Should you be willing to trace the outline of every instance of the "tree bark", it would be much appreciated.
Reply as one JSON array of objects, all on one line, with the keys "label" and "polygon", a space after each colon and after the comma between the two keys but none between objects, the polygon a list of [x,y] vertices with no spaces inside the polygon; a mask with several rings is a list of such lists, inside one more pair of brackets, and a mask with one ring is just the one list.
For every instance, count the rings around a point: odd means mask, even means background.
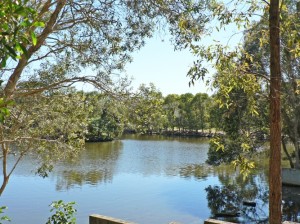
[{"label": "tree bark", "polygon": [[281,178],[281,109],[280,102],[281,80],[280,53],[280,39],[279,4],[279,0],[270,0],[269,20],[270,40],[270,110],[270,152],[269,175],[269,223],[276,224],[281,224],[282,215],[281,212],[282,185]]},{"label": "tree bark", "polygon": [[6,187],[9,180],[9,176],[10,177],[7,173],[7,162],[8,152],[8,148],[4,145],[6,144],[2,144],[1,146],[2,150],[2,157],[3,155],[2,162],[2,171],[3,179],[0,189],[0,197],[4,191],[4,190]]},{"label": "tree bark", "polygon": [[[27,57],[25,57],[25,55],[22,56],[13,72],[10,76],[6,85],[4,89],[4,95],[7,99],[11,99],[13,95],[18,82],[24,69],[27,64],[30,57],[36,52],[40,49],[46,39],[53,30],[53,28],[55,25],[57,21],[59,14],[65,5],[66,4],[66,0],[57,0],[57,4],[55,9],[51,15],[49,20],[41,34],[37,38],[37,44],[33,45],[28,48]],[[49,5],[49,1],[45,3],[45,7],[43,7],[42,12],[43,14],[46,9],[47,12]]]}]

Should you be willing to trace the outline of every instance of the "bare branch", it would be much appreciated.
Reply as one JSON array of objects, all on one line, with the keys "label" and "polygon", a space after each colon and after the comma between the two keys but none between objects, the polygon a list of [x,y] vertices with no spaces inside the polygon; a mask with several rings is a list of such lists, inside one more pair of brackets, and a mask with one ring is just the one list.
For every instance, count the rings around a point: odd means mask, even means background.
[{"label": "bare branch", "polygon": [[66,79],[53,83],[50,85],[43,87],[35,89],[22,89],[17,92],[16,91],[16,96],[21,97],[30,96],[36,94],[38,94],[48,90],[55,89],[59,89],[59,88],[73,85],[75,83],[80,82],[89,83],[93,85],[103,91],[107,93],[113,94],[112,90],[108,89],[108,87],[104,84],[95,79],[95,77],[91,76],[85,76],[83,77],[76,77],[68,79]]}]

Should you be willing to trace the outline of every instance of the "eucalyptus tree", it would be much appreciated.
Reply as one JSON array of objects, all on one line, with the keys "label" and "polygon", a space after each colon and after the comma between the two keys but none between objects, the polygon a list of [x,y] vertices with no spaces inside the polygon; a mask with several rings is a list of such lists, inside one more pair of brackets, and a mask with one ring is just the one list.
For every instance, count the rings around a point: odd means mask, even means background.
[{"label": "eucalyptus tree", "polygon": [[208,127],[208,108],[209,98],[208,94],[204,93],[197,93],[193,98],[191,102],[191,106],[193,125],[194,126],[193,129],[199,131],[197,130],[202,130],[203,133],[204,129]]},{"label": "eucalyptus tree", "polygon": [[[189,38],[189,32],[182,32],[178,27],[183,18],[195,21],[190,18],[201,20],[202,14],[196,14],[195,10],[201,11],[202,4],[189,1],[176,0],[168,2],[158,1],[136,1],[114,0],[105,1],[97,0],[32,0],[10,1],[1,1],[1,12],[4,16],[4,20],[12,18],[13,23],[1,23],[1,27],[6,31],[13,31],[8,33],[1,32],[1,41],[6,52],[17,61],[7,61],[8,58],[6,54],[1,55],[3,64],[6,60],[6,66],[0,70],[3,81],[1,91],[1,109],[6,118],[0,128],[2,134],[0,139],[2,152],[1,158],[4,175],[3,186],[6,185],[15,165],[11,171],[7,171],[7,156],[14,154],[18,162],[27,153],[33,153],[48,152],[48,156],[42,156],[49,159],[52,152],[46,150],[47,146],[39,142],[44,142],[56,144],[53,150],[57,148],[80,148],[81,144],[72,144],[65,136],[75,136],[76,131],[70,130],[69,134],[54,135],[48,126],[39,126],[41,135],[32,132],[20,131],[10,135],[6,135],[18,129],[10,129],[17,124],[21,127],[27,127],[27,120],[22,118],[27,116],[32,118],[31,113],[41,110],[39,121],[49,121],[47,124],[56,128],[54,120],[59,120],[68,114],[54,111],[55,107],[46,101],[44,97],[53,97],[59,94],[68,104],[73,102],[67,93],[62,94],[62,89],[69,87],[75,83],[80,82],[90,83],[106,93],[114,94],[120,91],[127,90],[124,80],[118,78],[118,71],[122,70],[126,62],[131,60],[130,53],[144,45],[144,38],[151,36],[154,26],[161,21],[170,23],[170,30],[179,37]],[[76,132],[81,133],[85,132],[84,123],[79,119],[73,128],[82,127]],[[28,145],[30,141],[30,150],[20,149],[12,152],[16,145]],[[31,102],[36,105],[24,110],[24,102]],[[84,135],[77,134],[78,141],[83,143]],[[204,26],[195,23],[195,29],[201,30]],[[46,110],[50,113],[56,114],[57,118],[47,115]],[[10,2],[14,8],[7,8],[5,4]],[[16,12],[16,16],[9,17],[10,13]],[[33,128],[38,125],[33,118]],[[71,94],[77,99],[78,95],[73,92]],[[66,110],[73,105],[65,105]],[[120,83],[119,89],[114,86]],[[69,110],[75,114],[77,110]],[[46,149],[44,150],[36,150],[42,147]],[[23,115],[25,110],[29,115]],[[14,101],[14,105],[8,104]],[[55,101],[60,105],[60,101]]]},{"label": "eucalyptus tree", "polygon": [[[6,77],[3,94],[7,98],[12,98],[24,90],[17,88],[18,83],[22,77],[23,72],[30,64],[35,68],[40,66],[46,66],[62,64],[62,68],[69,72],[69,65],[74,65],[76,69],[81,70],[88,67],[96,70],[97,75],[91,76],[81,76],[78,71],[74,74],[62,77],[51,84],[56,87],[66,84],[79,81],[90,82],[97,85],[101,88],[106,89],[104,76],[122,68],[126,62],[130,61],[129,53],[134,50],[139,48],[144,44],[143,39],[150,36],[153,30],[154,24],[161,18],[170,23],[170,29],[176,37],[188,38],[190,32],[183,31],[178,28],[182,21],[187,22],[187,21],[194,22],[194,30],[199,30],[203,29],[203,22],[200,21],[205,15],[198,13],[203,7],[203,3],[183,0],[177,0],[166,2],[152,0],[144,1],[108,0],[110,1],[90,0],[83,1],[77,0],[30,0],[23,2],[27,6],[35,9],[37,14],[33,24],[37,20],[44,24],[44,27],[33,27],[35,26],[24,27],[22,31],[30,31],[34,44],[29,43],[25,44],[26,51],[26,55],[20,55],[19,60],[9,69],[2,71]],[[38,74],[32,74],[33,78],[38,79]],[[36,88],[35,91],[42,91],[44,88]],[[195,19],[201,23],[195,23]]]},{"label": "eucalyptus tree", "polygon": [[1,126],[1,138],[3,155],[2,156],[2,174],[3,182],[0,189],[0,194],[2,194],[8,182],[11,175],[23,157],[29,154],[37,158],[37,164],[38,166],[37,173],[43,177],[47,176],[47,173],[52,170],[55,161],[69,157],[76,156],[78,149],[84,147],[84,136],[87,131],[86,127],[88,122],[89,109],[84,105],[83,96],[75,92],[71,89],[47,95],[36,95],[29,97],[17,99],[9,117],[7,117]]},{"label": "eucalyptus tree", "polygon": [[282,87],[283,96],[285,100],[282,103],[282,107],[283,128],[284,134],[288,136],[293,143],[295,151],[295,167],[300,169],[300,148],[299,144],[300,134],[300,109],[299,105],[300,101],[299,92],[299,67],[300,63],[299,58],[300,47],[298,41],[300,37],[298,32],[300,24],[299,15],[299,5],[297,1],[286,1],[281,11],[281,34],[280,38],[281,54]]},{"label": "eucalyptus tree", "polygon": [[[296,1],[286,1],[282,8],[281,13],[282,11],[281,28],[282,34],[280,38],[281,44],[281,50],[282,86],[281,92],[284,99],[281,104],[282,120],[282,142],[284,151],[289,159],[291,167],[295,167],[299,168],[299,121],[300,117],[299,104],[298,82],[299,74],[298,70],[299,66],[299,47],[296,42],[299,38],[297,31],[300,24],[299,21]],[[245,35],[245,50],[253,55],[254,59],[256,62],[256,66],[250,69],[268,78],[268,68],[270,52],[266,43],[268,43],[265,36],[261,30],[268,30],[268,22],[262,19],[256,23],[250,31]],[[294,151],[295,157],[293,158],[287,150],[285,145],[287,140],[291,141],[294,146]]]},{"label": "eucalyptus tree", "polygon": [[133,101],[129,110],[130,116],[130,120],[134,125],[136,130],[141,133],[146,133],[151,134],[154,132],[160,132],[164,128],[166,121],[166,117],[164,113],[163,104],[163,100],[162,93],[157,89],[153,83],[149,83],[149,87],[144,84],[140,85],[140,86],[136,94],[133,98]]},{"label": "eucalyptus tree", "polygon": [[177,123],[177,127],[179,128],[179,131],[192,130],[193,122],[192,120],[191,103],[193,99],[194,95],[190,93],[184,93],[186,94],[181,94],[179,97],[179,111],[178,115],[176,119]]},{"label": "eucalyptus tree", "polygon": [[126,117],[125,119],[126,113],[126,108],[123,102],[119,99],[117,100],[111,96],[107,94],[100,94],[96,92],[87,93],[87,98],[88,103],[93,105],[93,110],[89,117],[88,132],[86,136],[89,141],[99,141],[112,140],[119,137],[123,133]]},{"label": "eucalyptus tree", "polygon": [[163,108],[165,111],[167,121],[166,125],[168,129],[170,127],[172,131],[175,131],[176,123],[176,119],[179,115],[179,95],[177,94],[168,94],[164,99]]},{"label": "eucalyptus tree", "polygon": [[0,50],[1,68],[6,67],[6,61],[10,58],[16,60],[22,53],[26,53],[26,45],[35,42],[35,34],[32,29],[38,27],[42,27],[44,24],[38,21],[37,14],[34,8],[25,5],[29,0],[12,1],[14,0],[5,0],[0,3],[0,31],[1,29],[0,38]]},{"label": "eucalyptus tree", "polygon": [[[283,149],[290,161],[291,167],[299,167],[299,133],[300,135],[299,126],[299,87],[298,83],[299,75],[299,47],[297,43],[299,36],[297,31],[299,26],[299,21],[297,5],[297,1],[287,1],[282,5],[281,14],[281,35],[280,39],[281,45],[281,54],[282,86],[281,94],[284,99],[282,102],[282,123],[283,127],[282,132],[283,132],[282,137]],[[256,62],[255,71],[256,72],[268,78],[268,70],[270,51],[267,45],[268,41],[265,35],[266,32],[261,32],[261,30],[268,30],[268,25],[266,20],[260,19],[246,35],[246,42],[245,46],[247,51],[252,54]],[[287,140],[290,140],[293,144],[295,157],[293,158],[286,149],[285,145]]]},{"label": "eucalyptus tree", "polygon": [[[232,163],[236,166],[240,166],[241,173],[247,174],[254,166],[253,162],[255,153],[266,142],[260,137],[267,127],[266,124],[262,125],[260,116],[258,116],[251,111],[251,104],[250,104],[253,92],[245,92],[242,86],[236,85],[225,98],[224,93],[220,89],[213,98],[217,101],[226,101],[227,105],[222,104],[216,102],[213,108],[212,117],[217,126],[224,134],[211,138],[207,162],[212,165],[219,165],[222,163]],[[259,96],[255,96],[255,99],[258,111],[265,108],[266,104],[261,103]],[[224,80],[218,80],[222,82],[217,85],[223,85],[225,84]],[[226,79],[226,75],[222,77]],[[264,113],[267,114],[268,111]]]},{"label": "eucalyptus tree", "polygon": [[[269,210],[270,216],[270,223],[281,223],[281,134],[281,114],[280,110],[281,78],[280,49],[280,15],[279,0],[261,1],[250,1],[246,2],[238,0],[236,1],[225,2],[210,1],[211,18],[217,20],[216,30],[226,28],[226,26],[233,23],[239,28],[246,30],[251,28],[251,22],[260,16],[262,17],[266,15],[268,17],[269,27],[265,30],[261,30],[261,32],[267,34],[268,39],[262,44],[269,43],[270,57],[268,70],[269,76],[269,104],[270,108],[269,115],[270,121],[269,125],[270,131],[270,176],[269,182],[270,192]],[[217,43],[210,46],[200,46],[192,42],[188,42],[187,46],[191,48],[200,58],[189,72],[191,79],[191,83],[205,75],[209,70],[203,66],[203,59],[213,63],[217,70],[222,66],[228,65],[236,71],[241,76],[246,75],[246,77],[250,74],[255,77],[262,75],[249,72],[249,61],[253,62],[251,54],[239,54],[242,48],[230,49],[220,43]],[[240,64],[238,59],[241,55],[245,58],[244,63]],[[233,63],[229,63],[234,57],[236,66],[232,66]],[[243,87],[251,86],[251,83],[244,83]],[[255,113],[256,110],[255,107],[251,110]],[[228,92],[231,91],[229,87]]]}]

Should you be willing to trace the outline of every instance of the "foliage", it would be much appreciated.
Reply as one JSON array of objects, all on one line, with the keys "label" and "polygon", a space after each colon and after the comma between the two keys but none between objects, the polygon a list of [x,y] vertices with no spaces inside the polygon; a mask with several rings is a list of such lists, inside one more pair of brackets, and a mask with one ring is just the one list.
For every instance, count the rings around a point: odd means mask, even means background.
[{"label": "foliage", "polygon": [[165,120],[165,116],[163,113],[163,100],[162,93],[157,89],[153,83],[150,83],[149,87],[143,84],[139,88],[137,94],[132,98],[132,102],[131,107],[129,111],[130,115],[129,121],[134,124],[137,130],[142,133],[148,133],[150,134],[154,132],[160,132],[164,126]]},{"label": "foliage", "polygon": [[99,94],[95,93],[88,93],[87,96],[89,103],[93,105],[93,111],[90,116],[90,119],[88,127],[88,132],[87,137],[89,141],[96,141],[111,140],[119,137],[123,133],[125,122],[125,107],[120,99],[119,101],[108,95]]},{"label": "foliage", "polygon": [[260,87],[254,78],[254,83],[248,86],[246,85],[251,82],[254,77],[249,75],[250,77],[245,76],[241,77],[231,71],[230,76],[227,72],[225,68],[215,76],[214,86],[218,88],[218,92],[214,97],[216,104],[214,109],[219,112],[214,111],[213,115],[215,121],[219,122],[219,127],[227,135],[213,138],[210,143],[207,163],[215,165],[219,165],[224,162],[227,163],[233,162],[236,167],[241,165],[241,171],[246,175],[251,169],[246,168],[253,168],[254,164],[248,159],[262,146],[263,140],[265,139],[258,135],[262,133],[267,134],[267,119],[262,119],[267,113],[265,101],[259,98],[256,94],[257,92],[261,92]]},{"label": "foliage", "polygon": [[203,93],[199,93],[194,96],[192,102],[191,100],[191,104],[192,118],[193,122],[192,123],[192,128],[196,130],[202,130],[202,133],[208,126],[208,120],[209,116],[208,111],[209,106],[208,106],[211,102],[207,94]]},{"label": "foliage", "polygon": [[[3,109],[1,109],[0,142],[2,146],[1,160],[4,173],[0,194],[3,192],[11,174],[18,164],[22,157],[29,153],[35,154],[40,164],[40,170],[45,177],[47,169],[52,169],[55,161],[65,158],[67,154],[76,155],[77,150],[82,148],[88,121],[86,115],[94,109],[91,104],[84,110],[84,96],[76,93],[64,92],[69,87],[78,82],[91,84],[103,93],[115,96],[117,101],[128,89],[127,79],[117,75],[123,69],[126,63],[131,61],[131,53],[144,45],[144,39],[151,36],[155,25],[162,22],[170,21],[170,30],[183,38],[190,38],[189,32],[177,32],[183,20],[190,21],[194,18],[202,19],[203,13],[196,14],[203,9],[203,4],[199,2],[176,0],[168,2],[160,1],[130,1],[124,0],[112,1],[89,0],[85,1],[77,0],[72,1],[62,0],[44,0],[30,1],[26,0],[16,1],[9,0],[0,2],[1,24],[1,56],[3,65],[9,56],[17,60],[6,65],[5,69],[1,69],[2,85],[0,92]],[[102,113],[104,108],[99,112],[98,117],[93,117],[94,124],[105,120],[106,129],[114,129],[114,135],[118,135],[121,129],[118,112],[111,106],[109,111]],[[16,155],[14,163],[9,166],[7,157],[12,154]],[[199,32],[203,27],[201,24],[193,23]],[[157,114],[152,119],[160,127]],[[15,102],[8,111],[6,106],[11,102]],[[10,28],[10,36],[5,33]],[[59,151],[64,152],[59,157]],[[13,168],[7,171],[7,167]]]},{"label": "foliage", "polygon": [[11,164],[8,165],[8,161],[4,159],[2,161],[4,167],[3,174],[4,181],[2,185],[1,192],[2,193],[10,176],[22,158],[29,154],[35,157],[39,167],[38,171],[41,176],[47,176],[47,172],[52,169],[55,162],[62,159],[75,157],[79,149],[84,148],[84,138],[87,126],[89,110],[84,104],[82,94],[76,93],[71,89],[66,90],[54,93],[50,95],[43,94],[39,95],[34,95],[30,97],[16,99],[16,104],[11,110],[11,114],[1,126],[0,140],[2,148],[2,156],[14,155],[15,160],[10,160]]},{"label": "foliage", "polygon": [[177,119],[177,126],[184,131],[186,129],[190,129],[190,128],[192,125],[192,114],[190,109],[192,100],[193,100],[194,95],[190,93],[187,93],[180,95],[179,102],[179,111],[176,121]]},{"label": "foliage", "polygon": [[[227,71],[233,71],[228,73],[229,80],[231,80],[231,74],[236,72],[245,81],[244,77],[254,76],[254,79],[263,77],[270,81],[267,85],[270,93],[269,98],[270,111],[269,115],[270,139],[270,181],[270,199],[269,207],[270,217],[269,221],[272,223],[281,223],[281,184],[280,180],[281,170],[281,111],[280,103],[282,74],[281,76],[280,50],[282,51],[280,44],[280,23],[286,7],[286,5],[278,0],[272,0],[268,2],[262,0],[260,5],[258,1],[252,1],[248,2],[238,0],[225,3],[211,0],[210,9],[212,12],[212,18],[217,20],[220,27],[216,26],[215,29],[224,28],[231,23],[235,23],[238,28],[242,27],[247,30],[252,24],[249,19],[253,15],[268,16],[269,25],[267,30],[260,30],[261,33],[270,33],[269,38],[260,38],[262,44],[268,43],[270,52],[269,59],[270,63],[268,68],[269,80],[264,74],[252,73],[250,64],[256,64],[250,54],[247,54],[241,46],[229,51],[221,44],[215,44],[212,46],[198,46],[197,43],[190,42],[186,45],[200,58],[190,70],[189,74],[192,85],[195,80],[202,78],[209,71],[203,67],[203,59],[213,64],[219,74],[222,68],[227,68]],[[222,85],[225,89],[225,98],[229,92],[237,86],[229,81],[228,85]],[[250,111],[255,114],[257,111],[250,99],[248,103]],[[243,91],[247,94],[249,90],[246,85],[242,85]],[[250,166],[243,164],[246,158],[241,160],[243,169]],[[251,81],[248,86],[254,89]],[[231,105],[226,103],[228,108]]]},{"label": "foliage", "polygon": [[35,10],[27,5],[28,0],[15,1],[13,0],[5,0],[0,3],[0,31],[1,29],[0,37],[0,50],[1,66],[3,69],[6,65],[7,58],[11,58],[15,60],[20,58],[22,54],[27,55],[27,45],[31,43],[35,45],[37,40],[36,35],[34,31],[35,28],[44,26],[44,23],[37,21],[37,14]]},{"label": "foliage", "polygon": [[[298,167],[300,163],[299,160],[299,122],[300,118],[299,105],[298,83],[299,75],[298,69],[299,65],[299,47],[296,42],[299,38],[297,31],[300,24],[297,9],[297,3],[294,1],[287,1],[282,5],[281,14],[281,36],[280,40],[282,49],[281,52],[282,84],[282,90],[281,92],[283,101],[282,102],[282,135],[293,143],[294,147],[294,156],[293,161],[290,161],[293,166]],[[245,38],[244,48],[253,58],[254,63],[251,64],[250,71],[254,74],[258,74],[266,80],[269,81],[269,70],[270,58],[268,26],[268,22],[264,17],[252,24],[250,29],[245,33]],[[263,85],[267,87],[269,83],[263,83]],[[291,155],[287,155],[289,158]]]},{"label": "foliage", "polygon": [[48,224],[74,224],[76,223],[76,219],[74,216],[76,213],[76,209],[74,208],[75,202],[72,202],[66,203],[61,200],[57,201],[52,202],[50,206],[52,207],[50,211],[50,212],[54,212],[51,217],[49,217],[48,221],[45,223]]},{"label": "foliage", "polygon": [[172,131],[174,131],[177,126],[176,120],[179,115],[179,98],[180,96],[176,94],[169,94],[164,98],[163,107],[163,108],[165,112],[167,121],[166,124],[166,129],[171,128]]},{"label": "foliage", "polygon": [[[0,224],[2,224],[3,221],[11,221],[9,217],[7,216],[3,216],[1,215],[0,220]],[[5,209],[7,209],[7,207],[5,206],[1,206],[0,209],[0,214],[2,214],[3,214]]]}]

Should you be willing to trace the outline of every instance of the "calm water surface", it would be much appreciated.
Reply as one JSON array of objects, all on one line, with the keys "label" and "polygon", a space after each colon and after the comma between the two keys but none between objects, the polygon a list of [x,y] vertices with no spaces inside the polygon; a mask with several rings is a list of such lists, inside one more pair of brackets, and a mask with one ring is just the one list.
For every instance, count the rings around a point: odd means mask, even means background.
[{"label": "calm water surface", "polygon": [[[242,176],[228,167],[213,168],[205,165],[208,148],[208,141],[199,139],[164,138],[158,136],[146,137],[129,136],[119,141],[103,143],[90,143],[86,145],[86,150],[81,153],[77,161],[60,163],[50,175],[49,177],[44,179],[35,175],[36,163],[30,158],[26,158],[19,166],[12,177],[1,199],[1,204],[9,207],[6,213],[12,219],[12,223],[44,224],[50,215],[48,204],[55,200],[76,201],[77,217],[77,224],[88,224],[88,215],[93,214],[101,214],[131,221],[142,224],[166,224],[172,221],[176,221],[185,224],[202,224],[204,220],[223,211],[236,212],[242,212],[243,216],[233,220],[248,223],[254,218],[261,219],[267,217],[267,183],[265,171],[258,171],[246,181],[242,181]],[[242,206],[243,200],[256,201],[257,205],[255,209]]]}]

